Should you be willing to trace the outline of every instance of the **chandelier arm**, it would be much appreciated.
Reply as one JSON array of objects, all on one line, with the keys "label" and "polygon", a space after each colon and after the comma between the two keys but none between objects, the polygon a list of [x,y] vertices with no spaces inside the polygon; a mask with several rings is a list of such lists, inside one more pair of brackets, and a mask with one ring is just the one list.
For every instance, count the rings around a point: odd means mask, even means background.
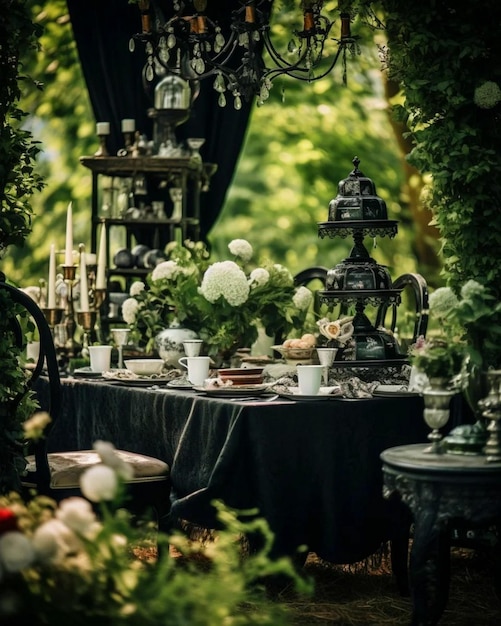
[{"label": "chandelier arm", "polygon": [[284,74],[296,79],[307,82],[311,82],[322,79],[332,71],[345,47],[343,44],[338,50],[327,69],[324,70],[323,73],[311,77],[311,68],[304,68],[292,66],[284,68],[275,68],[265,71],[264,75],[273,81],[277,77]]},{"label": "chandelier arm", "polygon": [[[282,68],[291,67],[295,67],[304,61],[311,47],[309,41],[304,51],[293,66],[284,59],[282,55],[274,46],[270,38],[269,29],[263,32],[263,39],[266,49],[273,61],[278,66]],[[322,36],[321,42],[319,43],[320,49],[316,54],[316,58],[318,59],[322,57],[326,41],[334,22],[331,22],[325,30],[325,32]],[[337,41],[336,39],[332,39],[333,41]],[[340,46],[342,43],[341,39]]]}]

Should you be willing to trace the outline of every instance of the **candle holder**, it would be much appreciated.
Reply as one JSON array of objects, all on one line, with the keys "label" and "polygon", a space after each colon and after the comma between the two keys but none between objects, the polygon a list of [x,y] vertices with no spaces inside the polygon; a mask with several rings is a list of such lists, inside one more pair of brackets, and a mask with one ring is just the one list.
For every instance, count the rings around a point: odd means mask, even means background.
[{"label": "candle holder", "polygon": [[42,310],[49,326],[51,330],[52,334],[54,334],[54,327],[61,322],[63,314],[63,308],[43,308]]},{"label": "candle holder", "polygon": [[104,157],[109,156],[109,153],[106,144],[106,138],[108,135],[108,133],[104,134],[98,134],[99,142],[99,146],[98,150],[94,153],[94,156],[99,157]]},{"label": "candle holder", "polygon": [[96,311],[100,309],[104,302],[106,298],[107,289],[103,288],[94,288],[93,293],[93,308],[97,310]]},{"label": "candle holder", "polygon": [[95,328],[97,317],[97,311],[77,311],[77,321],[84,331],[82,338],[82,345],[81,356],[84,358],[89,358],[89,353],[88,349],[89,343],[89,338],[92,343],[96,339],[95,332]]},{"label": "candle holder", "polygon": [[125,149],[127,155],[131,155],[133,148],[133,146],[134,132],[123,132],[124,143]]},{"label": "candle holder", "polygon": [[488,395],[478,403],[480,409],[483,417],[486,421],[487,425],[488,438],[483,451],[486,456],[487,462],[501,462],[501,370],[489,370],[487,373],[487,380],[489,387]]},{"label": "candle holder", "polygon": [[76,343],[74,337],[76,327],[74,302],[73,297],[73,288],[76,275],[76,265],[62,265],[63,275],[63,279],[67,288],[66,306],[64,310],[64,323],[66,330],[67,339],[65,348],[67,349],[70,356],[74,356],[76,351]]},{"label": "candle holder", "polygon": [[96,323],[97,317],[97,311],[77,311],[77,321],[80,326],[85,330],[83,331],[91,332],[93,331]]}]

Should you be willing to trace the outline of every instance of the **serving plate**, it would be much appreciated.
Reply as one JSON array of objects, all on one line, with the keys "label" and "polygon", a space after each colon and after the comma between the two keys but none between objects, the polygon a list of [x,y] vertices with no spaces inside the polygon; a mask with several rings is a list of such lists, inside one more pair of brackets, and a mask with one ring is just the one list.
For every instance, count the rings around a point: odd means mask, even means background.
[{"label": "serving plate", "polygon": [[86,367],[76,368],[73,372],[73,376],[78,378],[82,378],[103,379],[103,373],[99,372],[93,371],[90,366],[84,366]]},{"label": "serving plate", "polygon": [[373,392],[373,396],[383,397],[406,396],[416,396],[420,395],[419,392],[413,391],[409,391],[402,385],[381,384]]},{"label": "serving plate", "polygon": [[131,379],[123,378],[116,378],[110,377],[105,379],[106,381],[117,385],[135,387],[150,387],[154,385],[165,385],[171,379],[163,377],[149,377],[129,378]]},{"label": "serving plate", "polygon": [[270,386],[265,384],[249,384],[247,385],[234,385],[222,387],[209,387],[193,386],[192,389],[198,392],[214,397],[233,397],[244,396],[261,395],[267,392],[270,392]]},{"label": "serving plate", "polygon": [[334,387],[320,387],[319,393],[315,395],[309,395],[301,394],[298,387],[289,387],[287,392],[275,391],[280,397],[292,400],[311,401],[338,399],[341,397],[341,391],[340,387],[336,386]]},{"label": "serving plate", "polygon": [[192,389],[193,387],[192,383],[185,379],[173,379],[168,381],[166,385],[168,388],[181,390],[184,389]]}]

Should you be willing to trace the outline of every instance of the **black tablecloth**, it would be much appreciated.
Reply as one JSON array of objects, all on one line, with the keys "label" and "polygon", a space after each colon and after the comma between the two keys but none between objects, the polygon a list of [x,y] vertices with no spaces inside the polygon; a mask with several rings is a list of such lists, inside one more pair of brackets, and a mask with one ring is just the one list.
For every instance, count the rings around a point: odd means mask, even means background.
[{"label": "black tablecloth", "polygon": [[[211,502],[216,497],[235,509],[257,507],[275,533],[274,554],[292,554],[303,544],[324,559],[339,563],[349,563],[361,560],[373,553],[389,538],[393,512],[392,504],[383,500],[380,454],[385,448],[412,443],[425,442],[428,429],[424,423],[422,399],[418,396],[363,399],[333,399],[311,402],[240,403],[197,395],[192,392],[163,392],[90,381],[63,381],[63,412],[50,437],[50,450],[88,449],[96,439],[107,439],[118,447],[159,457],[170,464],[172,475],[172,515],[209,529],[217,527]],[[47,387],[42,383],[38,389],[43,404]]]}]

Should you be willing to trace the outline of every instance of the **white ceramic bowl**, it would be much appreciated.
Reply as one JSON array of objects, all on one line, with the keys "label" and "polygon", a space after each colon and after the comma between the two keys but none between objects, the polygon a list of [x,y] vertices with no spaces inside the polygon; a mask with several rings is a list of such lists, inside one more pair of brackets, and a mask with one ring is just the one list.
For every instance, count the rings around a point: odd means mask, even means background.
[{"label": "white ceramic bowl", "polygon": [[123,361],[127,369],[140,376],[149,376],[156,375],[160,374],[164,366],[164,362],[163,359],[131,359]]}]

